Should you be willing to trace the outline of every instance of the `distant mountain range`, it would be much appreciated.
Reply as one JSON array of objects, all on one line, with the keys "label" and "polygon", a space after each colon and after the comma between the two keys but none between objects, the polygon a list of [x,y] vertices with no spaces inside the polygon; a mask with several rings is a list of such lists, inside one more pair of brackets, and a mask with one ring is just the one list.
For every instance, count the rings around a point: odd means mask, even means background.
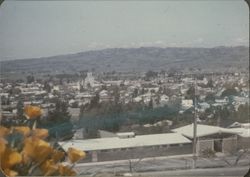
[{"label": "distant mountain range", "polygon": [[171,68],[182,70],[188,70],[196,68],[209,71],[218,70],[226,70],[230,68],[239,69],[248,68],[249,64],[249,47],[239,46],[237,47],[227,47],[205,48],[164,48],[152,47],[130,48],[116,48],[92,51],[88,51],[74,54],[63,55],[48,57],[28,59],[5,61],[1,61],[1,72],[5,73],[8,72],[53,72],[63,72],[70,73],[78,71],[95,69],[95,71],[122,71],[126,72],[133,71],[139,71],[137,72],[152,70],[168,70]]}]

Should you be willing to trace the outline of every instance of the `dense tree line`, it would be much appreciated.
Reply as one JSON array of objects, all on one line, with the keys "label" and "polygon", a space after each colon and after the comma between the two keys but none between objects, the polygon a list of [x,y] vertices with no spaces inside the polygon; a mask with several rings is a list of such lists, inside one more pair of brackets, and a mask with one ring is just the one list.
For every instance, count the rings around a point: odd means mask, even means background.
[{"label": "dense tree line", "polygon": [[55,109],[49,110],[48,112],[48,116],[43,119],[39,122],[39,126],[43,128],[45,128],[49,130],[50,138],[61,139],[70,139],[73,135],[73,125],[71,121],[71,116],[68,111],[68,106],[66,102],[59,99],[56,99],[55,102]]},{"label": "dense tree line", "polygon": [[[98,97],[95,97],[91,103],[87,105],[81,107],[81,114],[78,125],[85,128],[88,138],[97,137],[97,131],[100,129],[109,131],[116,132],[120,130],[121,126],[126,125],[140,124],[141,125],[149,123],[154,123],[158,121],[163,120],[167,118],[172,120],[178,113],[178,107],[174,106],[169,106],[161,107],[153,109],[152,106],[152,101],[147,105],[141,102],[137,103],[133,103],[123,104],[116,101],[107,102],[99,103],[95,102]],[[95,104],[97,105],[93,106],[93,102],[97,103]]]}]

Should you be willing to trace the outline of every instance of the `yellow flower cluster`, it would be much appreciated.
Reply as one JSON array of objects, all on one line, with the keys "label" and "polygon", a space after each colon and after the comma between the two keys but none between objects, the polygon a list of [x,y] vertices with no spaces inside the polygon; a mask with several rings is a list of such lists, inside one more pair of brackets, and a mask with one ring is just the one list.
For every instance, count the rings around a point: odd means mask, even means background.
[{"label": "yellow flower cluster", "polygon": [[24,109],[25,115],[27,118],[28,119],[33,119],[38,117],[41,116],[42,112],[42,111],[39,107],[35,106],[27,105]]},{"label": "yellow flower cluster", "polygon": [[[86,155],[84,152],[73,148],[69,148],[67,155],[71,163],[72,167],[62,165],[60,162],[65,156],[65,153],[52,147],[49,143],[45,141],[49,134],[47,129],[38,129],[33,126],[32,130],[29,126],[19,126],[8,128],[0,126],[0,162],[1,170],[8,176],[13,176],[20,175],[24,176],[29,175],[38,175],[49,176],[53,175],[62,176],[69,176],[76,175],[76,172],[72,168],[74,163],[85,157]],[[29,119],[41,116],[41,111],[39,107],[33,106],[29,106],[25,108],[25,114]],[[21,148],[17,145],[11,141],[7,138],[12,135],[14,136],[17,134],[22,134],[22,139]]]}]

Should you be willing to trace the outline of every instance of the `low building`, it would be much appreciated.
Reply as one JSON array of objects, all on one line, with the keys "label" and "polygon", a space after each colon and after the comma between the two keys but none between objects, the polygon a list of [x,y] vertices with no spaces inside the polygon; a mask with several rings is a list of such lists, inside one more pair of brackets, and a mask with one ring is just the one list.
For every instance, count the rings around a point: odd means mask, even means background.
[{"label": "low building", "polygon": [[75,130],[75,132],[73,138],[75,140],[80,140],[84,139],[84,132],[85,132],[84,128],[82,128]]},{"label": "low building", "polygon": [[166,95],[161,95],[160,98],[159,102],[160,106],[164,106],[168,104],[169,102],[169,97]]},{"label": "low building", "polygon": [[[239,132],[235,131],[225,128],[215,126],[211,126],[207,125],[197,124],[197,151],[198,155],[202,155],[206,150],[211,150],[215,152],[221,152],[226,154],[231,153],[233,153],[237,151],[237,136]],[[194,130],[193,124],[189,124],[189,125],[178,128],[172,130],[173,132],[178,133],[190,139],[192,141],[194,137],[193,132],[193,128]]]},{"label": "low building", "polygon": [[199,103],[198,106],[198,110],[201,112],[205,112],[207,108],[208,110],[210,108],[210,104],[209,104],[205,102],[201,102],[203,103]]},{"label": "low building", "polygon": [[222,99],[215,99],[215,104],[214,102],[213,106],[223,106],[229,104],[229,99],[230,98],[226,97]]},{"label": "low building", "polygon": [[238,111],[239,106],[242,105],[249,104],[249,98],[248,97],[244,97],[234,96],[233,99],[232,105],[233,104],[236,111]]},{"label": "low building", "polygon": [[100,101],[101,102],[108,102],[113,100],[113,98],[107,90],[103,90],[99,93]]},{"label": "low building", "polygon": [[73,140],[65,142],[59,142],[59,144],[66,152],[69,147],[74,147],[82,150],[87,153],[87,158],[84,159],[83,162],[98,161],[120,160],[125,159],[143,158],[148,157],[164,156],[173,155],[188,154],[192,153],[192,145],[191,141],[187,138],[183,136],[178,133],[164,133],[166,134],[161,134],[143,135],[126,138],[113,137],[81,140]]},{"label": "low building", "polygon": [[186,110],[192,108],[193,106],[193,100],[189,99],[184,99],[186,100],[182,100],[181,103],[181,108],[182,110]]},{"label": "low building", "polygon": [[250,149],[250,123],[240,123],[236,122],[230,126],[230,130],[235,132],[236,134],[237,132],[238,148],[239,149]]}]

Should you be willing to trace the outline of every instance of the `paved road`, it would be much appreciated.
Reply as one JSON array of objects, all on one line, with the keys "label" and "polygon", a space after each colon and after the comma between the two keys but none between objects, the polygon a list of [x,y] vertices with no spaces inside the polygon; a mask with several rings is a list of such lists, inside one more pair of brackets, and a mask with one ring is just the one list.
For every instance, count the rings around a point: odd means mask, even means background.
[{"label": "paved road", "polygon": [[[128,160],[114,161],[106,162],[88,163],[76,164],[75,170],[82,174],[108,173],[123,173],[132,171],[133,172],[141,173],[145,172],[166,171],[170,171],[171,174],[177,172],[172,170],[184,170],[191,169],[193,164],[193,160],[191,156],[178,156],[169,158],[169,157],[152,158],[144,159],[139,160],[139,159],[132,160],[131,164]],[[232,169],[240,167],[247,168],[250,164],[250,155],[248,154],[243,157],[238,161],[237,165],[234,164],[237,157],[235,156],[227,157],[205,158],[197,158],[197,166],[198,170],[207,168],[206,169],[211,168],[215,169],[229,167]]]},{"label": "paved road", "polygon": [[215,176],[213,177],[222,176],[228,176],[239,177],[243,177],[247,172],[249,168],[250,167],[247,166],[243,167],[224,168],[200,169],[196,169],[184,170],[168,171],[154,172],[138,173],[135,175],[139,176],[152,177],[150,176],[159,177],[178,176],[187,176],[185,177],[192,176],[203,176],[201,177],[208,176],[210,177]]},{"label": "paved road", "polygon": [[234,167],[232,168],[227,168],[199,169],[180,170],[170,171],[147,172],[141,173],[124,173],[116,174],[116,175],[113,173],[96,173],[89,175],[81,175],[81,177],[110,177],[123,176],[142,177],[189,177],[193,177],[197,176],[204,177],[221,177],[219,176],[228,177],[243,177],[246,173],[248,171],[248,167]]}]

